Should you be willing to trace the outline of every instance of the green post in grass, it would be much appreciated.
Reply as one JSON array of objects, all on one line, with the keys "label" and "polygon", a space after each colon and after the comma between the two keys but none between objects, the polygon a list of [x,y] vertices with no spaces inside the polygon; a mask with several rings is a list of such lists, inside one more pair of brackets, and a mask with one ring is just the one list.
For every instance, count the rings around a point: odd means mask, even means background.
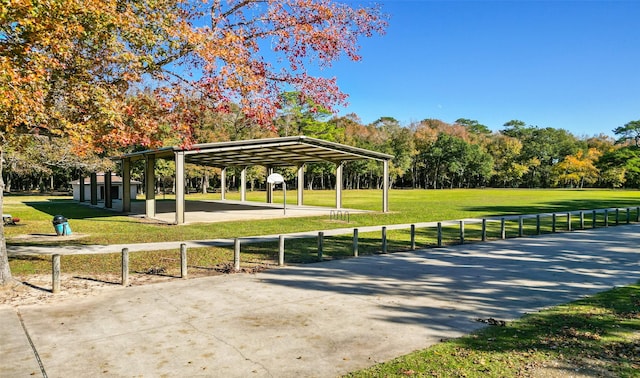
[{"label": "green post in grass", "polygon": [[536,235],[540,235],[541,233],[541,218],[540,214],[537,214],[536,217]]},{"label": "green post in grass", "polygon": [[443,223],[439,222],[437,224],[437,245],[438,247],[442,247],[442,224]]},{"label": "green post in grass", "polygon": [[459,232],[460,244],[464,244],[465,240],[465,227],[464,220],[460,220],[459,223]]},{"label": "green post in grass", "polygon": [[585,227],[585,222],[584,224],[585,219],[584,216],[584,212],[582,211],[581,210],[579,214],[580,220],[580,228],[582,231]]}]

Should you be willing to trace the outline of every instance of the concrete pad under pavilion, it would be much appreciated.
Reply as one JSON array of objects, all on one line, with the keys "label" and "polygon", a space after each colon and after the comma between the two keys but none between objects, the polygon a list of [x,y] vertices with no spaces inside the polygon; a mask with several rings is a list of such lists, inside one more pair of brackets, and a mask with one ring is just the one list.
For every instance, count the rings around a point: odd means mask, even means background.
[{"label": "concrete pad under pavilion", "polygon": [[[337,216],[336,209],[328,207],[288,205],[284,214],[283,204],[271,204],[267,203],[227,200],[186,200],[185,207],[184,224],[201,223],[212,223],[236,221],[291,218],[320,216],[328,219],[332,216]],[[153,219],[168,223],[175,223],[175,206],[173,201],[157,201],[156,206],[156,213]],[[139,217],[145,217],[145,203],[140,201],[132,202],[132,208],[129,215]],[[366,213],[370,211],[353,209],[340,209],[342,217],[359,213]]]},{"label": "concrete pad under pavilion", "polygon": [[[374,160],[383,163],[383,194],[381,203],[383,212],[389,212],[388,193],[390,184],[389,175],[389,162],[394,156],[341,144],[303,136],[198,144],[194,145],[187,149],[178,147],[170,147],[132,153],[115,158],[121,161],[122,175],[125,188],[120,208],[122,212],[132,213],[135,204],[127,193],[132,161],[145,160],[145,194],[144,213],[147,218],[164,220],[173,215],[172,223],[179,224],[198,222],[212,222],[204,219],[214,211],[189,211],[186,206],[195,206],[185,199],[185,163],[221,168],[221,201],[231,204],[225,197],[226,185],[226,171],[228,167],[241,167],[241,182],[240,186],[241,204],[254,211],[260,211],[265,217],[268,212],[276,213],[278,208],[272,208],[274,184],[267,184],[266,201],[255,206],[246,201],[246,171],[249,166],[258,165],[266,167],[268,177],[276,167],[297,167],[296,192],[297,206],[291,208],[291,214],[306,214],[298,216],[310,216],[330,213],[331,208],[317,209],[304,205],[303,193],[304,185],[304,168],[307,163],[328,162],[336,165],[336,198],[334,210],[342,210],[343,172],[344,163],[349,161],[364,160]],[[156,159],[174,160],[176,168],[175,184],[176,192],[175,207],[173,211],[163,211],[159,209],[160,202],[156,201],[154,170]],[[105,208],[113,208],[113,200],[105,197]],[[188,213],[193,219],[187,219]],[[93,193],[91,203],[94,204]],[[354,212],[358,210],[348,210]]]}]

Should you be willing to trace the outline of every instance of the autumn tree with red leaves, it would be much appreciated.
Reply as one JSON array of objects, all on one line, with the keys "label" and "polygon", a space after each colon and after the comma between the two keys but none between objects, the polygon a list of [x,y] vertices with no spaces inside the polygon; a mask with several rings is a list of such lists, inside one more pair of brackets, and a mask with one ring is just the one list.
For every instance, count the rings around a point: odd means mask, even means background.
[{"label": "autumn tree with red leaves", "polygon": [[[282,92],[295,90],[303,101],[308,99],[328,109],[344,103],[346,97],[338,88],[336,78],[311,77],[307,68],[314,66],[325,67],[342,57],[355,61],[360,60],[358,39],[384,32],[386,19],[377,6],[359,7],[330,0],[163,0],[151,2],[135,0],[3,0],[0,9],[0,153],[13,143],[16,135],[31,134],[68,139],[78,153],[106,153],[118,147],[133,145],[157,147],[164,138],[173,137],[188,145],[193,142],[193,127],[199,119],[192,106],[184,106],[184,101],[197,96],[204,107],[221,113],[233,108],[257,124],[268,128],[278,111]],[[0,285],[11,281],[3,229],[0,229]],[[151,88],[152,101],[142,96],[131,96],[132,92],[146,86]]]}]

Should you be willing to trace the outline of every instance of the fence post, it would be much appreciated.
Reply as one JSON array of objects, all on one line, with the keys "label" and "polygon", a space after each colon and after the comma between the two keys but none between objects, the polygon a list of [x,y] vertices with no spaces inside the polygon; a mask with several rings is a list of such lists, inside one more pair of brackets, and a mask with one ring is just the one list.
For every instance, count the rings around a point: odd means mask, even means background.
[{"label": "fence post", "polygon": [[483,217],[482,222],[482,226],[481,239],[483,242],[486,241],[487,234],[486,229],[487,222],[485,217],[484,219]]},{"label": "fence post", "polygon": [[285,245],[285,240],[284,235],[279,235],[279,239],[278,256],[278,266],[284,266]]},{"label": "fence post", "polygon": [[568,231],[572,231],[571,217],[571,213],[569,211],[567,214],[567,229]]},{"label": "fence post", "polygon": [[640,207],[636,207],[636,220],[634,221],[639,222],[640,220]]},{"label": "fence post", "polygon": [[443,223],[439,222],[437,224],[437,245],[438,247],[442,247],[442,224]]},{"label": "fence post", "polygon": [[459,222],[460,232],[460,244],[464,244],[465,240],[465,227],[464,220],[460,220]]},{"label": "fence post", "polygon": [[121,252],[121,282],[122,286],[128,286],[129,284],[129,249],[127,248],[123,248]]},{"label": "fence post", "polygon": [[581,210],[579,214],[580,220],[580,228],[582,231],[585,227],[584,220],[584,212],[582,211]]},{"label": "fence post", "polygon": [[185,243],[181,243],[180,246],[180,258],[181,274],[181,278],[185,279],[188,277],[187,258],[187,246]]},{"label": "fence post", "polygon": [[597,214],[596,210],[593,210],[592,213],[592,228],[596,228],[597,224]]},{"label": "fence post", "polygon": [[541,216],[542,215],[538,214],[536,216],[536,235],[540,235],[541,233]]},{"label": "fence post", "polygon": [[552,215],[552,233],[555,233],[556,231],[556,220],[557,216],[554,212]]},{"label": "fence post", "polygon": [[236,272],[240,270],[240,254],[241,246],[240,239],[235,237],[234,242],[234,269]]},{"label": "fence post", "polygon": [[618,225],[619,223],[619,208],[616,208],[615,211],[615,225]]},{"label": "fence post", "polygon": [[626,224],[629,224],[630,222],[630,208],[626,208]]},{"label": "fence post", "polygon": [[523,217],[521,216],[519,216],[518,221],[518,233],[519,237],[523,237]]},{"label": "fence post", "polygon": [[501,218],[501,229],[500,233],[501,235],[501,239],[506,239],[506,233],[505,222],[505,218]]},{"label": "fence post", "polygon": [[410,229],[410,248],[411,250],[415,250],[416,249],[415,234],[415,225],[413,224],[411,224]]},{"label": "fence post", "polygon": [[358,248],[358,229],[356,228],[354,228],[353,235],[353,253],[354,257],[358,257],[359,253]]},{"label": "fence post", "polygon": [[60,271],[61,267],[60,263],[61,255],[57,254],[56,254],[52,256],[52,294],[56,294],[60,292],[61,285],[60,280]]},{"label": "fence post", "polygon": [[324,232],[318,232],[317,243],[317,256],[319,261],[322,261],[323,259],[323,246]]},{"label": "fence post", "polygon": [[382,229],[382,253],[385,254],[387,253],[387,230],[386,226],[383,226]]},{"label": "fence post", "polygon": [[608,209],[605,209],[604,212],[604,227],[608,227],[608,219],[609,215],[608,213]]}]

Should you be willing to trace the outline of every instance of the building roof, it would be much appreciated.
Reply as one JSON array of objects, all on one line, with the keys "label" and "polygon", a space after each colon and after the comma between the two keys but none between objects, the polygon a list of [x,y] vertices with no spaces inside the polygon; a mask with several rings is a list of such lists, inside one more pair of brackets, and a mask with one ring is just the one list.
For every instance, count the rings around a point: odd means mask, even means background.
[{"label": "building roof", "polygon": [[[123,183],[122,177],[112,174],[112,185],[116,186],[118,185],[122,185],[122,181]],[[96,174],[97,182],[98,185],[104,185],[104,178],[105,174],[101,172]],[[84,178],[84,184],[86,185],[90,185],[90,177],[88,176]],[[143,184],[139,181],[133,180],[131,180],[130,183],[135,185],[139,185]],[[75,180],[70,182],[71,185],[79,185],[80,181],[79,180]]]},{"label": "building roof", "polygon": [[176,147],[169,147],[126,154],[116,158],[119,159],[129,158],[133,160],[144,159],[148,156],[159,158],[173,159],[175,152],[183,152],[187,163],[223,168],[229,166],[250,166],[254,165],[269,166],[295,166],[307,163],[314,163],[327,161],[336,163],[346,161],[370,159],[382,161],[391,160],[394,156],[386,154],[328,141],[302,136],[275,138],[196,144],[187,149]]}]

